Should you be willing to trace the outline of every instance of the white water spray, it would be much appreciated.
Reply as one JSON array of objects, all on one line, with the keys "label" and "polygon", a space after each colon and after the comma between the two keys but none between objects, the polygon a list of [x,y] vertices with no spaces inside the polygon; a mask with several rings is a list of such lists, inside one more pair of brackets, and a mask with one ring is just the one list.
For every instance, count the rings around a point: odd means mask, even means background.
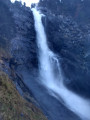
[{"label": "white water spray", "polygon": [[39,50],[39,54],[40,68],[40,74],[42,78],[43,80],[44,78],[43,82],[48,83],[48,88],[51,84],[52,86],[52,80],[54,83],[54,78],[52,70],[52,67],[50,61],[50,57],[51,51],[50,53],[49,49],[47,45],[47,42],[45,33],[44,28],[42,24],[42,20],[41,19],[43,15],[39,13],[36,9],[32,9],[35,21],[35,27],[37,34],[37,43]]},{"label": "white water spray", "polygon": [[[90,120],[90,102],[87,100],[86,100],[78,95],[72,92],[65,87],[63,83],[63,79],[60,66],[57,58],[53,52],[49,50],[47,42],[47,40],[43,24],[42,23],[42,17],[43,15],[38,11],[34,8],[32,9],[35,22],[35,28],[37,35],[37,43],[39,50],[39,55],[40,69],[41,81],[47,88],[51,90],[55,93],[62,98],[65,104],[66,107],[67,105],[67,108],[71,110],[79,116],[84,120]],[[54,61],[52,60],[55,60],[57,67],[57,68],[59,71],[60,76],[60,80],[55,78],[54,71],[54,66],[52,62]],[[53,93],[52,95],[54,95]],[[59,97],[58,98],[59,100]]]}]

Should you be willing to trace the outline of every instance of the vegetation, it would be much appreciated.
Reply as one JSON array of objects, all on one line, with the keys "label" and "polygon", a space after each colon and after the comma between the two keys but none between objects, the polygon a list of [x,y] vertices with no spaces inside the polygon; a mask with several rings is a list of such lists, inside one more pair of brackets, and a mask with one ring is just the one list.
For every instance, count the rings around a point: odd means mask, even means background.
[{"label": "vegetation", "polygon": [[21,97],[15,87],[12,82],[8,77],[8,75],[7,75],[1,71],[0,72],[0,118],[2,118],[2,120],[46,120],[46,119],[39,109],[38,109],[31,103],[29,103]]}]

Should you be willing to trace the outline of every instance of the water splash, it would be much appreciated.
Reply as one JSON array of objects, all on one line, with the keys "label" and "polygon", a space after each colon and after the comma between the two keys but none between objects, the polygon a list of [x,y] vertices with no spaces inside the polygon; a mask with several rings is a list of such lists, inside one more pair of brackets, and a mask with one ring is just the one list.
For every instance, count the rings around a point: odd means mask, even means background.
[{"label": "water splash", "polygon": [[[86,120],[90,120],[90,104],[89,100],[86,100],[78,95],[74,93],[67,89],[63,83],[63,78],[61,68],[58,60],[55,54],[51,51],[50,50],[47,43],[47,40],[43,24],[42,23],[42,17],[43,15],[38,11],[36,10],[38,9],[33,8],[32,10],[35,22],[35,28],[37,36],[37,43],[39,51],[39,55],[40,69],[41,82],[51,91],[50,94],[55,96],[59,101],[61,96],[61,98],[62,98],[65,104],[66,107],[67,105],[67,108],[71,110],[83,119]],[[54,76],[56,75],[55,71],[58,71],[59,72],[59,76],[58,77]],[[57,67],[57,70],[54,68]]]}]

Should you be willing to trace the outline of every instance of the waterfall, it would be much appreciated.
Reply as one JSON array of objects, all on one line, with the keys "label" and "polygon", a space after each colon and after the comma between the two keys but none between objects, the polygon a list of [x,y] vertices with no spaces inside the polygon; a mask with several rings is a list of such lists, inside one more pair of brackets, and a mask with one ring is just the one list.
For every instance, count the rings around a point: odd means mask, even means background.
[{"label": "waterfall", "polygon": [[[69,109],[78,115],[81,119],[86,120],[90,120],[90,104],[89,100],[87,100],[83,98],[78,95],[67,89],[63,83],[63,78],[60,65],[58,60],[56,56],[49,48],[47,42],[47,40],[43,24],[42,23],[42,16],[45,16],[39,12],[36,8],[33,8],[32,10],[34,18],[35,24],[35,28],[37,36],[37,43],[39,51],[38,50],[39,54],[39,63],[40,67],[39,72],[40,70],[41,81],[45,86],[46,87],[51,91],[53,91],[49,93],[54,96],[59,100],[61,97],[64,102],[64,105]],[[59,73],[58,77],[55,76],[57,76],[55,72],[55,67],[57,67],[57,70]],[[56,94],[58,95],[56,97],[55,93]],[[54,92],[55,94],[53,94]]]},{"label": "waterfall", "polygon": [[42,20],[41,20],[43,15],[39,13],[36,9],[32,9],[33,11],[35,22],[35,27],[37,34],[37,43],[39,50],[39,55],[40,69],[40,74],[43,80],[43,82],[48,83],[48,86],[52,85],[52,80],[54,83],[54,76],[52,71],[52,67],[50,61],[50,55],[51,53],[47,45],[47,41],[43,25],[42,24]]}]

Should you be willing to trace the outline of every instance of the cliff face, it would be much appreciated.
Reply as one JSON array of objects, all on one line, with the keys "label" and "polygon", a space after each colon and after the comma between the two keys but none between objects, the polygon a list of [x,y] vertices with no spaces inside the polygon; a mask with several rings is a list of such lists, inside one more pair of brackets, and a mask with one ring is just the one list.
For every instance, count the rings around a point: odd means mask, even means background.
[{"label": "cliff face", "polygon": [[[75,120],[79,119],[77,117],[73,115],[65,108],[61,105],[54,99],[53,100],[51,96],[49,96],[45,88],[42,87],[37,81],[39,80],[38,75],[38,70],[39,66],[38,61],[38,56],[36,40],[36,33],[34,28],[34,24],[33,15],[31,9],[23,5],[19,2],[15,2],[13,5],[9,0],[2,1],[4,0],[1,0],[0,3],[0,70],[4,71],[6,73],[13,79],[16,84],[16,86],[21,94],[27,99],[34,102],[35,103],[32,99],[27,97],[25,94],[28,92],[30,98],[30,95],[34,97],[39,102],[40,106],[44,111],[50,118],[52,120],[57,120],[61,115],[66,120],[68,116],[69,120]],[[38,9],[42,11],[42,13],[46,15],[44,16],[42,20],[44,25],[47,36],[49,48],[57,54],[59,60],[62,67],[62,70],[65,77],[65,84],[68,88],[81,95],[90,98],[90,93],[89,95],[90,87],[90,53],[89,55],[90,49],[89,47],[90,45],[90,0],[83,0],[85,1],[77,0],[66,0],[62,0],[61,2],[58,0],[41,0],[38,6]],[[51,101],[52,101],[56,108],[53,108]],[[45,100],[47,99],[48,97],[50,101]],[[58,113],[59,110],[62,113]],[[61,111],[61,107],[62,109],[64,111]],[[58,104],[58,109],[57,107]],[[52,112],[47,112],[50,111]],[[65,116],[64,114],[65,111]]]},{"label": "cliff face", "polygon": [[15,29],[14,24],[15,26],[14,21],[12,17],[12,15],[9,11],[9,9],[7,5],[2,2],[4,1],[1,0],[0,3],[0,48],[5,50],[9,50],[10,45],[10,41],[12,37],[13,39]]},{"label": "cliff face", "polygon": [[61,2],[58,0],[55,1],[51,0],[41,0],[41,2],[39,4],[41,10],[46,16],[44,20],[43,18],[43,21],[47,35],[49,45],[52,50],[53,51],[61,58],[60,61],[64,75],[65,75],[67,80],[66,79],[65,83],[68,88],[73,90],[73,91],[85,96],[90,97],[89,93],[90,89],[90,79],[89,81],[90,75],[90,68],[89,64],[90,64],[89,60],[90,58],[89,54],[90,50],[89,48],[90,42],[90,28],[89,30],[90,22],[90,13],[89,15],[90,8],[89,10],[90,1],[88,0],[80,1],[82,0],[68,0],[68,3],[66,0],[62,0]]},{"label": "cliff face", "polygon": [[32,13],[30,9],[31,8],[27,8],[24,6],[22,6],[22,4],[18,2],[15,2],[15,4],[12,4],[11,7],[11,12],[13,13],[13,17],[15,22],[16,30],[16,35],[11,42],[12,48],[11,47],[12,51],[11,51],[16,60],[22,64],[24,64],[29,67],[30,66],[32,66],[32,70],[34,67],[38,67],[37,64],[38,64],[37,57],[37,47],[35,41],[36,43],[36,36],[35,38],[36,34],[34,28],[34,22]]},{"label": "cliff face", "polygon": [[[45,116],[43,114],[34,104],[36,104],[35,100],[32,97],[32,96],[26,87],[22,80],[21,76],[16,73],[16,68],[20,65],[28,63],[28,65],[26,65],[29,69],[29,65],[37,67],[35,66],[38,66],[34,63],[36,62],[32,59],[36,59],[36,54],[35,56],[32,54],[35,54],[36,48],[33,43],[35,38],[35,34],[33,25],[33,19],[32,14],[30,9],[23,6],[18,2],[17,1],[14,5],[8,0],[5,1],[1,0],[0,3],[0,120],[15,120],[19,119],[26,120],[46,120]],[[30,102],[28,102],[23,98],[25,98]],[[19,90],[20,94],[18,93],[17,89]],[[31,50],[31,54],[29,56],[29,54]],[[31,21],[30,21],[27,19],[31,19]],[[31,32],[29,35],[29,31]],[[29,45],[31,46],[29,49]],[[17,82],[18,80],[18,84],[17,86]],[[34,35],[32,35],[30,34],[34,34]],[[30,37],[31,41],[29,39]],[[32,47],[33,49],[30,48]],[[19,95],[21,94],[22,96]],[[27,39],[26,37],[27,35]],[[25,43],[25,47],[24,45]]]},{"label": "cliff face", "polygon": [[[60,62],[62,66],[63,71],[67,79],[64,83],[68,86],[67,87],[80,94],[85,96],[90,97],[88,92],[90,89],[90,83],[89,79],[90,77],[90,73],[89,58],[90,60],[89,51],[90,51],[89,47],[90,41],[89,42],[90,37],[89,20],[90,20],[89,9],[89,0],[82,1],[80,0],[70,0],[67,2],[64,0],[61,1],[57,0],[55,1],[51,0],[41,0],[38,6],[38,7],[46,16],[43,20],[43,24],[44,24],[47,35],[48,42],[50,49],[56,53],[61,58]],[[10,53],[14,58],[14,59],[17,63],[17,65],[12,62],[13,60],[10,61],[10,65],[15,65],[15,68],[18,73],[22,76],[23,72],[29,71],[33,77],[37,77],[38,75],[38,57],[37,59],[38,54],[37,52],[36,35],[34,27],[34,23],[33,16],[31,10],[23,5],[19,2],[14,2],[16,3],[12,4],[9,2],[2,2],[4,3],[0,5],[4,5],[7,6],[2,9],[6,9],[9,7],[10,12],[9,13],[7,9],[7,20],[5,19],[3,22],[5,23],[6,20],[5,32],[1,35],[5,34],[7,36],[8,40],[3,40],[3,42],[8,42],[8,46],[10,51]],[[8,18],[8,16],[11,16],[11,18]],[[4,19],[3,17],[1,20]]]},{"label": "cliff face", "polygon": [[56,15],[61,15],[59,14],[66,16],[72,16],[70,17],[74,18],[74,20],[81,24],[89,24],[90,22],[90,16],[89,12],[90,14],[90,8],[89,10],[90,6],[90,1],[88,0],[68,0],[68,2],[65,0],[61,0],[61,3],[60,0],[55,0],[57,1],[51,0],[52,1],[48,0],[40,0],[39,6],[40,5],[42,7],[44,7],[48,9],[52,13]]}]

